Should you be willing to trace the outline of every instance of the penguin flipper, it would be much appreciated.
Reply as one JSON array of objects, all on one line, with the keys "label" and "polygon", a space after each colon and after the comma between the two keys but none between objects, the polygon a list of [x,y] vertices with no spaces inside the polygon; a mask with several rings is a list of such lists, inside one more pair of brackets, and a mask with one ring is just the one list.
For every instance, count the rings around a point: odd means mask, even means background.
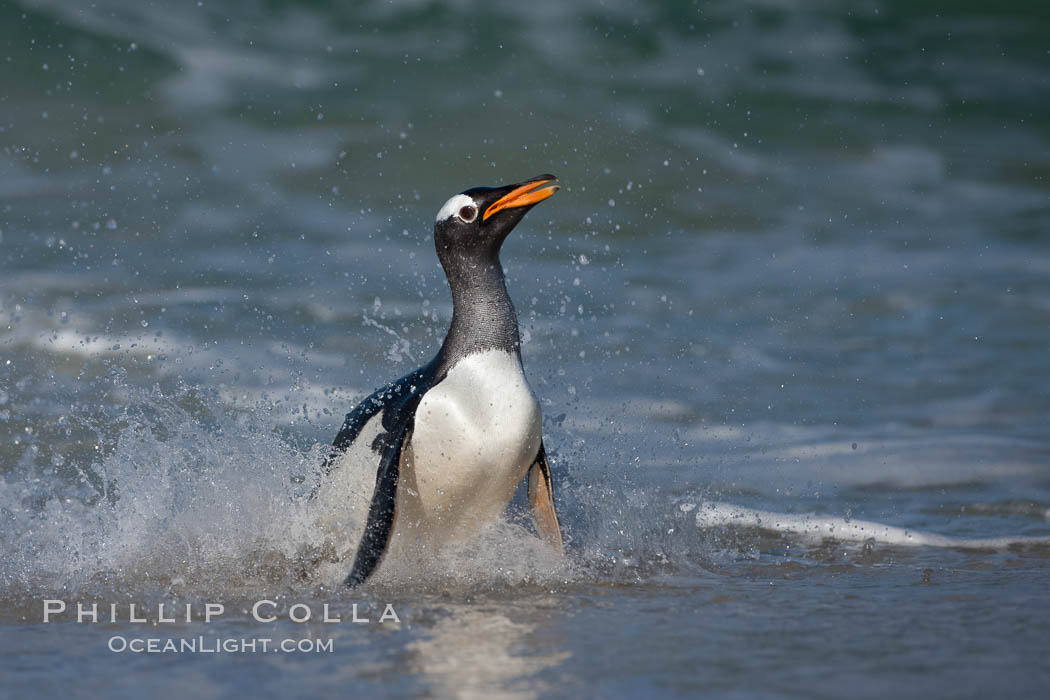
[{"label": "penguin flipper", "polygon": [[[386,423],[386,409],[391,406],[418,392],[419,386],[425,379],[429,367],[424,367],[378,390],[360,402],[346,415],[343,425],[333,441],[332,448],[322,464],[322,474],[326,476],[330,474],[336,461],[358,437],[370,419],[383,410]],[[394,415],[395,420],[400,419],[400,415]]]},{"label": "penguin flipper", "polygon": [[376,484],[363,534],[359,544],[352,569],[345,581],[347,587],[352,588],[364,582],[376,570],[386,551],[393,528],[395,516],[396,494],[399,478],[401,456],[405,445],[411,437],[411,421],[405,421],[386,442],[377,472]]},{"label": "penguin flipper", "polygon": [[549,464],[545,452],[542,440],[538,453],[528,472],[528,499],[530,504],[532,517],[535,526],[540,535],[553,547],[560,553],[564,554],[563,540],[559,522],[555,508],[552,483]]}]

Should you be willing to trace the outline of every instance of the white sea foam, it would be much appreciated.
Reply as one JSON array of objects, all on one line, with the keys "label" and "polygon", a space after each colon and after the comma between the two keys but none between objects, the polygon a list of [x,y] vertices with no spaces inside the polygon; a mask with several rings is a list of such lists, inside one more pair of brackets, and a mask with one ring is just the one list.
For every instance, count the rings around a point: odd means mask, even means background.
[{"label": "white sea foam", "polygon": [[704,502],[700,504],[683,504],[682,510],[696,509],[696,525],[700,528],[731,526],[760,529],[789,534],[806,543],[819,543],[827,539],[849,542],[873,542],[891,545],[914,547],[938,547],[1002,551],[1020,545],[1050,545],[1050,537],[1001,537],[961,538],[897,527],[876,522],[812,514],[791,514],[757,510],[726,503]]}]

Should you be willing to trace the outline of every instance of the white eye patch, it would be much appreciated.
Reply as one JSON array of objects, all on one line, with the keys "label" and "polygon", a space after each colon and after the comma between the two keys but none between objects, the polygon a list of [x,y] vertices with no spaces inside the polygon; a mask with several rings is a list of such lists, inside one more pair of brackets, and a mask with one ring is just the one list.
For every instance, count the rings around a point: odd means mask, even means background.
[{"label": "white eye patch", "polygon": [[477,210],[477,204],[469,197],[462,194],[457,194],[451,198],[442,206],[437,215],[436,222],[445,220],[455,215],[464,207],[471,207]]}]

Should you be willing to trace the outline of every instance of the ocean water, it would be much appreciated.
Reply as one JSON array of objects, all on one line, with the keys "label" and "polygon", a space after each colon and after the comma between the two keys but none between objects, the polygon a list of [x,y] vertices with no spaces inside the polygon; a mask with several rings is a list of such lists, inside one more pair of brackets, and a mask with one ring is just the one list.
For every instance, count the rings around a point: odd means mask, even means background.
[{"label": "ocean water", "polygon": [[[189,2],[25,0],[0,6],[0,697],[454,696],[459,697],[1045,697],[1050,678],[1050,13],[1040,3],[712,2]],[[503,261],[522,327],[526,372],[540,401],[568,555],[562,560],[531,534],[520,493],[504,521],[419,568],[393,572],[352,593],[339,587],[348,567],[306,496],[345,413],[369,391],[430,359],[451,320],[451,300],[433,250],[432,217],[447,197],[471,186],[511,183],[545,171],[558,174],[563,190],[529,214],[504,245]],[[114,645],[143,640],[293,639],[295,652],[139,653]],[[99,604],[100,622],[76,622],[76,603]],[[44,624],[45,600],[68,606]]]}]

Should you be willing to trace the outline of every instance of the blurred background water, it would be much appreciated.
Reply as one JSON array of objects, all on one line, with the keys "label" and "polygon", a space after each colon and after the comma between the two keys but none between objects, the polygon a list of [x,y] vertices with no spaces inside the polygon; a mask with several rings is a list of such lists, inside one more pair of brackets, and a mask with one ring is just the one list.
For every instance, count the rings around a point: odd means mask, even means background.
[{"label": "blurred background water", "polygon": [[[38,0],[0,3],[0,606],[5,694],[139,696],[145,683],[168,682],[160,695],[321,694],[350,688],[380,695],[737,695],[743,697],[1040,696],[1050,682],[1046,546],[1019,539],[1050,536],[1050,14],[1042,3],[748,2],[165,2]],[[323,657],[119,655],[107,652],[108,626],[39,624],[41,598],[117,600],[352,600],[296,557],[314,536],[300,494],[353,401],[428,360],[442,340],[452,308],[430,235],[435,211],[452,194],[471,186],[514,182],[544,171],[558,174],[564,189],[529,215],[504,246],[503,260],[523,328],[525,366],[540,401],[570,553],[566,564],[549,559],[512,511],[509,522],[445,563],[436,586],[385,584],[362,595],[401,605],[398,629],[285,625],[286,633],[336,637],[336,653]],[[1006,546],[911,548],[899,538],[848,544],[767,527],[697,527],[705,502],[882,524]],[[180,627],[181,636],[258,634],[245,620]]]}]

